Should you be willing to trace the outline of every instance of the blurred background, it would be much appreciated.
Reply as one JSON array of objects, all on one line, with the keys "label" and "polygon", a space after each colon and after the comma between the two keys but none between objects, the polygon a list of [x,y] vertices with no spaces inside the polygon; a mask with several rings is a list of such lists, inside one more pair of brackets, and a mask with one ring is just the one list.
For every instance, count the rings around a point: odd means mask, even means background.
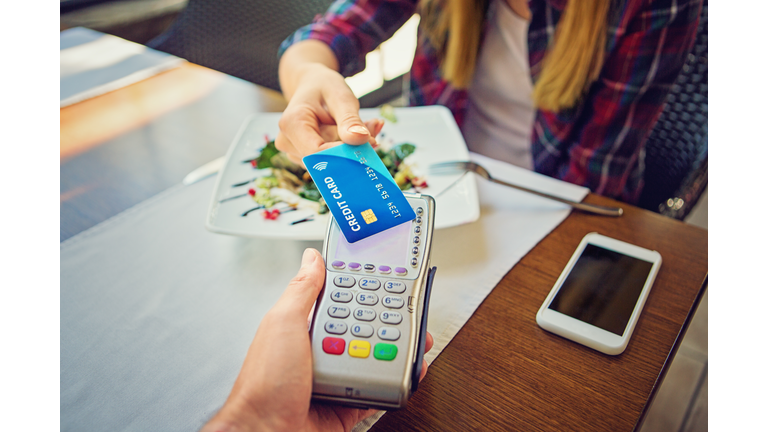
[{"label": "blurred background", "polygon": [[[171,26],[188,5],[188,0],[60,0],[60,31],[79,26],[88,28],[123,38],[130,41],[146,45],[155,38],[171,28]],[[402,97],[407,91],[407,80],[403,80],[410,68],[416,44],[416,35],[419,17],[414,15],[395,35],[366,57],[366,69],[355,76],[347,78],[347,82],[364,107],[374,107],[386,102],[397,107],[406,103]],[[238,75],[229,71],[222,71],[234,75]],[[256,82],[262,86],[266,83]]]}]

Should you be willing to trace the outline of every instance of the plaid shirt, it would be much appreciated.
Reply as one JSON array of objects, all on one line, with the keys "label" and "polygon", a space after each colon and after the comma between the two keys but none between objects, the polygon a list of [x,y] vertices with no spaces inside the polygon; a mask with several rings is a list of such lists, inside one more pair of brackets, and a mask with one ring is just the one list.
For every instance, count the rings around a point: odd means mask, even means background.
[{"label": "plaid shirt", "polygon": [[[644,144],[664,106],[666,96],[680,71],[694,41],[702,0],[614,0],[608,19],[608,34],[603,67],[599,77],[575,107],[557,113],[537,110],[530,139],[535,171],[563,180],[588,187],[592,192],[632,203],[637,203],[643,184]],[[365,69],[365,55],[394,34],[416,11],[418,0],[337,0],[323,16],[318,16],[313,23],[298,30],[281,44],[280,53],[299,40],[314,39],[325,42],[336,55],[343,76],[350,76]],[[467,91],[454,88],[440,77],[438,54],[421,30],[411,72],[410,105],[444,105],[451,110],[458,124],[462,124],[467,106]],[[532,17],[528,32],[529,62],[534,84],[541,70],[541,62],[552,39],[566,0],[529,0]]]}]

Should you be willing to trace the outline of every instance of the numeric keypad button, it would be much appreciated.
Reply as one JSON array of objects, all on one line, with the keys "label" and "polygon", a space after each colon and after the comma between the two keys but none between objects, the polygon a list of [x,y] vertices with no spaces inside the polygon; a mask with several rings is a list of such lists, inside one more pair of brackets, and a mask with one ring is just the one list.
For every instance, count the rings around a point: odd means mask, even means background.
[{"label": "numeric keypad button", "polygon": [[369,293],[360,293],[358,294],[357,295],[357,302],[362,305],[367,305],[371,306],[376,304],[378,302],[378,298],[375,294]]},{"label": "numeric keypad button", "polygon": [[336,302],[347,303],[351,301],[353,297],[352,292],[344,290],[334,290],[331,294],[331,299]]},{"label": "numeric keypad button", "polygon": [[391,311],[383,311],[380,315],[381,321],[388,324],[399,324],[402,320],[402,316],[399,312]]},{"label": "numeric keypad button", "polygon": [[325,325],[326,332],[333,334],[337,334],[339,335],[344,334],[347,330],[347,326],[344,322],[336,321],[328,321]]},{"label": "numeric keypad button", "polygon": [[378,337],[383,340],[387,340],[392,341],[398,340],[400,336],[400,332],[398,329],[390,327],[381,327],[378,331]]},{"label": "numeric keypad button", "polygon": [[404,282],[398,281],[386,281],[384,284],[384,288],[387,292],[399,294],[404,292],[406,288],[406,284]]},{"label": "numeric keypad button", "polygon": [[373,309],[365,308],[357,308],[354,313],[354,318],[358,320],[365,321],[372,321],[376,318],[376,313]]},{"label": "numeric keypad button", "polygon": [[335,306],[330,306],[328,310],[328,315],[335,318],[344,318],[348,317],[350,313],[350,309],[348,307],[344,306],[337,306],[333,305]]},{"label": "numeric keypad button", "polygon": [[382,303],[385,307],[397,309],[401,308],[404,306],[404,302],[403,298],[394,296],[386,296],[382,299]]},{"label": "numeric keypad button", "polygon": [[356,281],[354,277],[347,275],[339,275],[334,277],[334,284],[339,287],[349,288],[350,287],[354,286],[354,285]]},{"label": "numeric keypad button", "polygon": [[371,337],[373,334],[373,327],[369,325],[360,323],[356,323],[351,326],[351,332],[354,336],[361,337]]},{"label": "numeric keypad button", "polygon": [[363,289],[370,290],[376,290],[380,288],[381,282],[377,279],[364,277],[359,279],[358,286]]}]

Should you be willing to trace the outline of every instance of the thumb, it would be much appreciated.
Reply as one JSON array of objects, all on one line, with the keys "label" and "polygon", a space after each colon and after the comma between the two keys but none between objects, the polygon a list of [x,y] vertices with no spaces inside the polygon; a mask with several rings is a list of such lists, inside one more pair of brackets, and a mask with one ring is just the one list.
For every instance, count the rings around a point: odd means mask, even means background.
[{"label": "thumb", "polygon": [[307,248],[303,254],[301,266],[297,274],[289,283],[285,291],[278,301],[276,306],[284,307],[295,310],[298,309],[298,313],[303,317],[307,316],[316,300],[323,285],[325,277],[325,270],[324,261],[320,253],[316,250],[312,248]]},{"label": "thumb", "polygon": [[329,111],[337,126],[337,130],[340,140],[345,143],[357,145],[366,143],[372,138],[369,130],[359,116],[359,103],[353,92],[344,83],[344,88],[330,89],[323,94]]}]

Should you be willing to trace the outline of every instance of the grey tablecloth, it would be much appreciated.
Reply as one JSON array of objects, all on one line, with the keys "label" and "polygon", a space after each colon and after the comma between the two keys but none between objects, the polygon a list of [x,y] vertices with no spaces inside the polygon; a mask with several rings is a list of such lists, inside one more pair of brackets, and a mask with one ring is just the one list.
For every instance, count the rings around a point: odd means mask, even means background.
[{"label": "grey tablecloth", "polygon": [[[283,241],[243,238],[213,234],[203,228],[213,183],[211,179],[193,185],[175,187],[61,244],[61,379],[60,386],[61,429],[65,431],[196,431],[219,408],[227,396],[263,314],[272,306],[298,268],[305,247],[323,248],[320,242]],[[475,223],[436,231],[433,243],[433,263],[438,269],[430,310],[428,329],[435,336],[435,346],[426,357],[431,364],[507,271],[568,215],[569,209],[563,205],[480,180],[481,219]],[[471,156],[500,178],[538,188],[571,199],[582,200],[587,190],[475,155]],[[366,429],[374,419],[358,428]]]}]

